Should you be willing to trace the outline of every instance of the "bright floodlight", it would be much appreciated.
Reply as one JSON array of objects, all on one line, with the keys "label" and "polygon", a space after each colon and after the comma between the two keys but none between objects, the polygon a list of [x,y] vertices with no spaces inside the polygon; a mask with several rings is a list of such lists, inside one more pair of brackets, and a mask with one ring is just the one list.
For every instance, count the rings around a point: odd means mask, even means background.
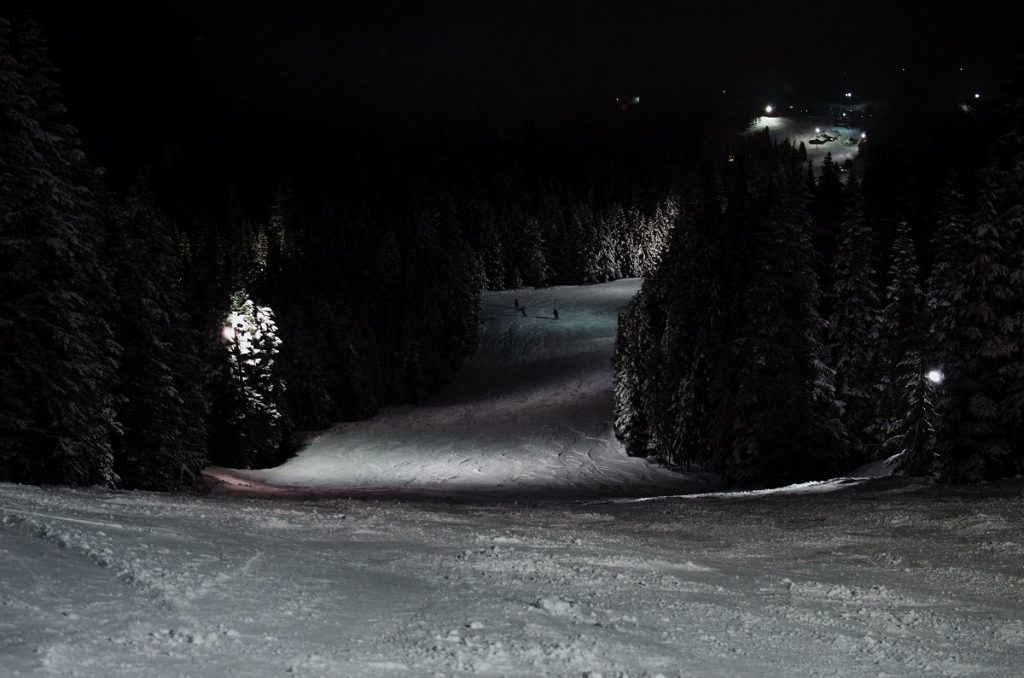
[{"label": "bright floodlight", "polygon": [[845,95],[846,98],[852,98],[852,92],[846,92]]},{"label": "bright floodlight", "polygon": [[926,374],[926,378],[930,381],[935,384],[941,384],[944,380],[944,374],[941,370],[933,369]]},{"label": "bright floodlight", "polygon": [[818,134],[822,133],[821,132],[821,128],[820,127],[816,127],[815,129],[815,133]]},{"label": "bright floodlight", "polygon": [[866,132],[862,132],[861,134],[861,138],[864,139],[866,139]]},{"label": "bright floodlight", "polygon": [[975,99],[980,99],[980,93],[975,93],[974,96]]},{"label": "bright floodlight", "polygon": [[765,106],[764,111],[766,114],[770,114],[773,112],[774,108],[771,104],[769,104]]}]

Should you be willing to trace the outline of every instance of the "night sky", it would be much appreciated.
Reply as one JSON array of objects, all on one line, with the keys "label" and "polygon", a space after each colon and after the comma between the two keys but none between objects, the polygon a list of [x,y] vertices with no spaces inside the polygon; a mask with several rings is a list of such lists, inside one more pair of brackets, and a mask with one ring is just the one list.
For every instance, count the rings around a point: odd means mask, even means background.
[{"label": "night sky", "polygon": [[36,8],[49,38],[72,115],[93,153],[159,144],[165,134],[210,120],[313,126],[354,124],[406,129],[416,134],[443,121],[479,118],[553,120],[612,101],[615,96],[641,96],[645,106],[684,106],[693,99],[727,91],[749,98],[822,97],[853,87],[866,96],[883,97],[900,86],[900,68],[908,67],[915,77],[956,77],[961,88],[986,86],[995,59],[1006,53],[1021,22],[1020,3],[889,3],[881,7],[846,3],[621,2],[398,2],[367,0],[341,2],[266,2],[158,0],[128,4],[39,1]]}]

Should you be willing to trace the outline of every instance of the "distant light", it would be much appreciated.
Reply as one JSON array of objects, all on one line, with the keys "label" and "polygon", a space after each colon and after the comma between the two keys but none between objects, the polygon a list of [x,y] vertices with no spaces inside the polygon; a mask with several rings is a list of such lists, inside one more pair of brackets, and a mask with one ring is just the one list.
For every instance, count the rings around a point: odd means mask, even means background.
[{"label": "distant light", "polygon": [[862,132],[861,135],[861,139],[866,139],[866,132]]},{"label": "distant light", "polygon": [[764,111],[766,114],[770,114],[774,111],[774,107],[770,104],[769,104],[765,106]]},{"label": "distant light", "polygon": [[820,134],[822,130],[821,129],[820,127],[816,127],[815,129],[815,133],[818,134]]},{"label": "distant light", "polygon": [[726,93],[726,89],[724,89],[721,91],[724,96]]},{"label": "distant light", "polygon": [[965,69],[962,65],[959,69],[961,72],[965,70]]},{"label": "distant light", "polygon": [[941,370],[933,369],[925,375],[927,379],[931,382],[935,384],[941,384],[944,380],[944,374]]},{"label": "distant light", "polygon": [[842,115],[842,117],[847,117],[847,113],[845,112],[843,112]]},{"label": "distant light", "polygon": [[852,98],[852,92],[849,92],[849,91],[845,93],[845,97],[848,98]]},{"label": "distant light", "polygon": [[974,95],[974,99],[980,99],[981,96],[980,93],[975,93]]},{"label": "distant light", "polygon": [[638,96],[634,96],[631,101],[632,101],[633,104],[639,104],[640,102],[640,97]]}]

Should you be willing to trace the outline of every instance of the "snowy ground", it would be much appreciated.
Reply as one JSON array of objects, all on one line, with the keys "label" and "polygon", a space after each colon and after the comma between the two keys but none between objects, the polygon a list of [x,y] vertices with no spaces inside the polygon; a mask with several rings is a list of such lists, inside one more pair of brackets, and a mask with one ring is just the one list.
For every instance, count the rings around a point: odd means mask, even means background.
[{"label": "snowy ground", "polygon": [[[211,469],[207,475],[224,490],[267,494],[294,491],[343,494],[428,495],[491,497],[637,495],[691,492],[709,488],[701,478],[676,474],[640,459],[627,457],[612,432],[612,355],[617,318],[640,286],[635,278],[600,285],[486,293],[481,310],[481,344],[450,385],[424,406],[393,408],[369,420],[341,425],[319,436],[293,459],[278,468],[256,471]],[[526,317],[514,309],[514,298],[527,307]]]},{"label": "snowy ground", "polygon": [[[845,126],[835,125],[834,117],[802,117],[764,116],[757,119],[751,126],[749,132],[759,131],[767,127],[773,138],[782,141],[787,138],[794,143],[804,142],[809,160],[813,161],[815,168],[819,168],[828,152],[832,154],[833,161],[841,167],[848,158],[856,163],[860,148],[858,144],[862,134],[869,135],[869,131],[864,127],[855,125]],[[819,145],[808,143],[819,135],[818,130],[837,139]]]},{"label": "snowy ground", "polygon": [[[0,676],[11,676],[547,676],[1021,676],[1024,669],[1024,485],[1019,481],[988,488],[952,490],[890,479],[817,483],[758,493],[629,498],[702,489],[704,482],[625,457],[611,433],[610,355],[616,315],[636,289],[636,280],[598,286],[486,295],[481,349],[447,389],[423,408],[403,408],[326,433],[287,465],[255,473],[214,468],[218,492],[206,498],[0,485]],[[527,305],[528,318],[511,309],[514,296]],[[587,501],[544,501],[570,495]]]},{"label": "snowy ground", "polygon": [[487,504],[344,499],[295,500],[181,496],[38,488],[0,484],[0,675],[5,676],[526,676],[1021,676],[1024,669],[1024,488],[1020,481],[982,488],[950,489],[883,479],[866,484],[828,483],[785,492],[566,503]]}]

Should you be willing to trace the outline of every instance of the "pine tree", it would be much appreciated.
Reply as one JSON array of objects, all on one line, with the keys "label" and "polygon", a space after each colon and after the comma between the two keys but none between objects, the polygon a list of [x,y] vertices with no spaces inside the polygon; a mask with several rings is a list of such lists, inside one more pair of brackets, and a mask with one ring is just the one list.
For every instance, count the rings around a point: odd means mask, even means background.
[{"label": "pine tree", "polygon": [[929,475],[935,464],[935,451],[934,428],[937,416],[934,405],[935,394],[933,386],[920,352],[913,351],[906,354],[897,366],[898,379],[895,387],[900,390],[901,417],[890,425],[884,447],[885,453],[891,455],[897,473],[909,476]]},{"label": "pine tree", "polygon": [[649,427],[647,407],[643,401],[643,381],[651,351],[649,331],[646,320],[646,293],[641,289],[628,310],[619,316],[613,361],[614,379],[614,426],[617,437],[630,456],[647,456],[649,444]]},{"label": "pine tree", "polygon": [[835,371],[836,392],[845,409],[844,421],[851,445],[849,463],[858,464],[870,458],[876,449],[881,433],[875,423],[875,386],[877,379],[879,324],[878,311],[879,301],[874,279],[874,234],[864,215],[863,195],[852,180],[847,186],[847,206],[841,228],[837,253],[832,267],[835,279],[832,291],[832,307],[827,338],[829,364]]},{"label": "pine tree", "polygon": [[1012,466],[1012,452],[1002,415],[1008,389],[1003,371],[1015,349],[1004,321],[1010,295],[1010,270],[1007,264],[992,167],[988,167],[983,178],[979,209],[960,244],[960,256],[955,272],[943,337],[942,352],[946,357],[939,407],[940,417],[936,432],[939,478],[949,482],[975,482],[1005,475]]},{"label": "pine tree", "polygon": [[830,368],[824,363],[825,352],[821,337],[824,327],[818,312],[819,292],[813,261],[810,225],[800,190],[794,188],[791,181],[788,195],[784,196],[758,228],[750,288],[744,299],[742,333],[734,342],[737,388],[730,418],[722,422],[731,430],[722,432],[731,440],[731,451],[724,465],[726,477],[737,483],[790,482],[830,476],[839,468],[839,456],[845,442]]},{"label": "pine tree", "polygon": [[273,311],[270,307],[257,304],[243,292],[236,292],[231,299],[231,308],[224,318],[221,333],[222,351],[218,353],[220,360],[211,376],[212,399],[210,417],[210,460],[217,464],[249,468],[269,466],[278,460],[277,455],[288,426],[287,412],[284,408],[285,388],[279,363],[280,341]]},{"label": "pine tree", "polygon": [[114,391],[119,349],[108,322],[115,302],[102,249],[107,228],[97,206],[98,180],[81,153],[75,131],[63,122],[64,113],[43,42],[30,15],[23,20],[16,44],[16,58],[10,51],[10,24],[0,19],[0,229],[0,437],[0,478],[8,480],[109,485],[116,481],[111,440],[117,433]]},{"label": "pine tree", "polygon": [[120,303],[117,327],[119,340],[124,348],[120,369],[123,400],[117,416],[124,430],[117,446],[115,469],[123,487],[162,490],[193,488],[201,484],[199,471],[207,464],[205,416],[206,412],[196,338],[191,330],[180,286],[181,269],[169,228],[164,218],[145,203],[149,200],[140,188],[127,197],[118,220],[121,227],[113,250],[119,265],[115,277]]},{"label": "pine tree", "polygon": [[921,475],[927,472],[932,462],[934,412],[931,389],[924,358],[927,346],[927,328],[924,296],[918,282],[918,265],[910,227],[907,222],[900,222],[892,247],[889,283],[886,293],[886,306],[882,314],[880,334],[880,369],[877,405],[877,425],[884,435],[881,451],[884,456],[896,456],[897,470],[908,475]]},{"label": "pine tree", "polygon": [[925,299],[917,279],[919,269],[910,227],[907,222],[901,222],[897,229],[890,256],[889,284],[886,291],[886,305],[881,315],[878,345],[878,373],[875,423],[871,430],[879,430],[887,440],[893,436],[893,428],[906,417],[907,384],[923,378],[924,372],[919,370],[909,376],[901,371],[908,367],[916,370],[926,349],[927,333],[925,318]]},{"label": "pine tree", "polygon": [[950,311],[958,285],[959,266],[966,241],[969,224],[964,196],[957,182],[951,178],[945,182],[940,201],[939,222],[932,239],[933,263],[927,283],[927,308],[930,319],[928,353],[938,366],[945,364],[950,358],[944,350],[953,321]]}]

